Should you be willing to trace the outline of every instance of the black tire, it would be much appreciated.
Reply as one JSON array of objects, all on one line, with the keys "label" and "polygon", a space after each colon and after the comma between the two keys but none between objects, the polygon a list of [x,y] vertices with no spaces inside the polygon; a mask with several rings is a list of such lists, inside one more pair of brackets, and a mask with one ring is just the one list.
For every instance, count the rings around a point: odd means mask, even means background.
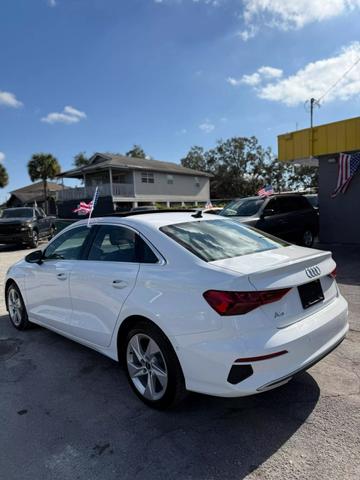
[{"label": "black tire", "polygon": [[301,245],[302,245],[309,248],[313,245],[315,236],[313,230],[310,228],[305,228],[302,234],[301,241]]},{"label": "black tire", "polygon": [[31,234],[31,239],[29,243],[29,246],[32,248],[37,248],[39,241],[39,236],[37,231],[35,230],[33,230]]},{"label": "black tire", "polygon": [[[174,406],[181,402],[186,395],[185,382],[181,367],[176,354],[170,342],[158,327],[149,322],[144,321],[140,321],[127,332],[121,354],[121,358],[130,385],[135,394],[146,404],[153,408],[161,410]],[[130,364],[130,358],[137,360],[136,356],[131,352],[132,347],[129,344],[132,339],[135,340],[139,338],[145,342],[148,337],[159,347],[161,355],[160,362],[164,361],[161,368],[167,373],[167,380],[166,387],[163,388],[156,373],[151,371],[153,367],[159,367],[159,364],[154,366],[159,360],[159,354],[155,354],[152,359],[151,357],[145,362],[148,366],[150,373],[137,377],[136,382],[146,384],[150,376],[154,375],[155,387],[160,385],[161,397],[156,399],[146,398],[135,384],[129,372]],[[158,355],[157,361],[153,363],[155,355]],[[147,370],[147,367],[143,364],[142,370]],[[142,368],[140,364],[137,368]]]},{"label": "black tire", "polygon": [[[8,287],[6,291],[6,302],[9,314],[10,320],[12,324],[15,328],[19,330],[23,330],[27,329],[31,326],[31,322],[29,321],[25,305],[20,291],[16,284],[13,281]],[[14,313],[16,309],[17,313]]]}]

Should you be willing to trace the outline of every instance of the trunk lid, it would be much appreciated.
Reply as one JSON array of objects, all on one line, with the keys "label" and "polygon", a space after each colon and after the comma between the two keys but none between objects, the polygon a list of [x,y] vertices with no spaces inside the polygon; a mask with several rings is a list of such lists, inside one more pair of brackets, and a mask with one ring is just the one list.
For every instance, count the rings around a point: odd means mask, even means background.
[{"label": "trunk lid", "polygon": [[[283,328],[304,318],[323,308],[327,304],[331,302],[337,295],[336,281],[328,275],[334,270],[336,265],[333,260],[330,252],[316,250],[291,245],[287,247],[252,254],[235,258],[216,261],[211,263],[218,267],[237,272],[242,275],[247,275],[249,281],[257,291],[262,291],[286,288],[292,289],[280,300],[260,307],[269,320],[275,323],[278,328]],[[303,308],[298,287],[320,279],[324,299],[307,308]]]}]

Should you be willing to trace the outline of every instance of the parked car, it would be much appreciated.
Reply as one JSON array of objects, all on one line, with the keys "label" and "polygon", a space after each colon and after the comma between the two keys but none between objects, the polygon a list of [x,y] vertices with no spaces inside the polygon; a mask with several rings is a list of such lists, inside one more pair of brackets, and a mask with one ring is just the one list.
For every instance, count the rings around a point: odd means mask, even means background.
[{"label": "parked car", "polygon": [[55,233],[55,217],[51,216],[47,216],[41,208],[25,207],[19,207],[17,208],[8,208],[3,211],[0,220],[0,244],[24,244],[34,248],[36,248],[40,239],[45,238],[52,238]]},{"label": "parked car", "polygon": [[319,226],[318,214],[310,204],[305,196],[298,194],[276,194],[268,197],[251,197],[236,199],[226,205],[220,215],[233,218],[243,223],[286,240],[301,244],[308,247],[311,247],[318,232]]},{"label": "parked car", "polygon": [[254,230],[229,219],[198,213],[158,213],[92,219],[89,229],[84,221],[77,222],[61,232],[42,250],[36,250],[8,270],[5,287],[6,304],[13,326],[23,331],[33,323],[39,324],[122,362],[130,385],[137,396],[151,407],[164,408],[179,401],[187,390],[224,397],[236,397],[263,392],[283,384],[324,357],[342,341],[348,329],[347,304],[336,286],[335,265],[330,252],[319,251],[293,245]]}]

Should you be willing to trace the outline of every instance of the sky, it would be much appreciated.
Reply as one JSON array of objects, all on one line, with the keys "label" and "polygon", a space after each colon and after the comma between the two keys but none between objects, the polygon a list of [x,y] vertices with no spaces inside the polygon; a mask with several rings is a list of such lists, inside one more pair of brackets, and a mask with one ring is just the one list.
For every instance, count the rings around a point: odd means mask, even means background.
[{"label": "sky", "polygon": [[309,126],[308,100],[312,96],[322,101],[315,112],[315,125],[360,115],[360,49],[360,0],[202,0],[0,0],[0,160],[9,172],[9,186],[0,191],[0,204],[8,192],[29,183],[26,165],[34,152],[50,152],[58,159],[63,170],[71,168],[74,155],[83,151],[90,156],[94,152],[127,152],[135,142],[155,159],[178,163],[194,144],[211,149],[220,138],[255,135],[264,147],[270,146],[276,155],[278,134]]}]

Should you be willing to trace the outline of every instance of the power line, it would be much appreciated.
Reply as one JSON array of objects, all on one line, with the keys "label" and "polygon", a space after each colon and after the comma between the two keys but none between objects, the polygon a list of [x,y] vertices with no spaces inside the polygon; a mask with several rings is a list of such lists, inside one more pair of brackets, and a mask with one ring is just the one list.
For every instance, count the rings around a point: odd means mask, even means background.
[{"label": "power line", "polygon": [[346,77],[349,72],[360,62],[360,56],[351,66],[347,71],[345,71],[343,75],[336,80],[336,82],[329,87],[317,100],[318,103],[332,90],[337,86],[342,79]]}]

